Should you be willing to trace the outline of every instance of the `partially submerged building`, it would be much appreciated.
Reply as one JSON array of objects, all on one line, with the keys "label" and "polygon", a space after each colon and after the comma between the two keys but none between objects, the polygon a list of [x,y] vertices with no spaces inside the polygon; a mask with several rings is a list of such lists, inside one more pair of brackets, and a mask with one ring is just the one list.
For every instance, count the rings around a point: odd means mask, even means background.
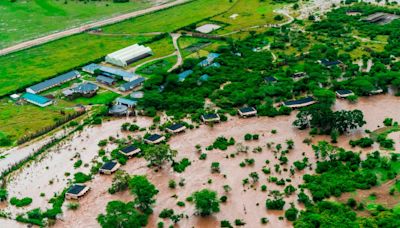
[{"label": "partially submerged building", "polygon": [[101,167],[99,171],[101,175],[102,174],[107,174],[109,175],[113,173],[119,169],[120,165],[118,162],[113,161],[109,161],[105,163],[104,163],[102,167]]},{"label": "partially submerged building", "polygon": [[182,124],[178,123],[177,123],[175,124],[174,124],[170,126],[166,127],[166,131],[173,134],[178,134],[176,133],[184,132],[186,130],[186,126]]},{"label": "partially submerged building", "polygon": [[140,153],[141,151],[141,149],[133,145],[132,145],[122,148],[119,152],[124,155],[128,157],[131,157]]},{"label": "partially submerged building", "polygon": [[138,78],[130,82],[125,83],[120,86],[119,89],[119,90],[124,92],[132,90],[142,85],[145,80],[146,79],[142,77],[138,77]]},{"label": "partially submerged building", "polygon": [[245,107],[238,109],[238,113],[241,117],[245,117],[246,119],[246,117],[257,116],[257,110],[253,107]]},{"label": "partially submerged building", "polygon": [[300,108],[312,105],[312,104],[316,103],[316,100],[312,97],[308,96],[310,97],[307,97],[295,100],[286,101],[281,104],[287,107],[294,108]]},{"label": "partially submerged building", "polygon": [[111,64],[116,65],[121,67],[125,67],[132,63],[149,56],[153,55],[151,48],[143,46],[144,45],[135,44],[117,51],[109,54],[105,57],[105,61]]},{"label": "partially submerged building", "polygon": [[65,195],[66,199],[78,199],[85,195],[85,194],[91,189],[85,185],[81,184],[74,184],[68,189]]},{"label": "partially submerged building", "polygon": [[28,102],[41,107],[45,107],[50,105],[54,102],[46,97],[31,93],[27,92],[22,95],[22,99]]},{"label": "partially submerged building", "polygon": [[351,90],[342,89],[344,90],[338,90],[335,92],[337,97],[340,98],[345,98],[351,96],[355,95],[354,94]]},{"label": "partially submerged building", "polygon": [[30,93],[35,94],[42,92],[46,90],[60,85],[67,82],[75,79],[81,76],[79,72],[77,71],[71,71],[69,72],[50,79],[37,84],[27,88],[26,91],[26,92]]},{"label": "partially submerged building", "polygon": [[157,134],[153,134],[144,139],[144,141],[148,144],[156,144],[160,143],[166,139],[164,136]]},{"label": "partially submerged building", "polygon": [[203,114],[201,117],[201,119],[204,123],[208,124],[206,123],[215,123],[220,122],[220,116],[218,114],[214,113],[209,113],[211,114]]}]

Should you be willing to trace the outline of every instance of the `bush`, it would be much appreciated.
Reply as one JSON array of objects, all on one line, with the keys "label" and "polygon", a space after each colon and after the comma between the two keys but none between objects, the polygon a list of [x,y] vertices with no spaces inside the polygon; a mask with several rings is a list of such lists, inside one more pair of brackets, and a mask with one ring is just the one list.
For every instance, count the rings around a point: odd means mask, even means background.
[{"label": "bush", "polygon": [[29,205],[32,203],[32,198],[26,197],[21,199],[15,198],[17,197],[12,197],[10,201],[10,204],[15,206],[17,207],[21,207]]},{"label": "bush", "polygon": [[78,209],[80,205],[78,204],[80,203],[69,203],[67,206],[68,209],[70,210],[74,210]]},{"label": "bush", "polygon": [[281,198],[277,198],[279,199],[267,199],[266,204],[266,208],[272,210],[282,210],[285,204],[285,201]]},{"label": "bush", "polygon": [[362,138],[357,140],[350,140],[349,143],[352,147],[358,146],[362,148],[372,147],[370,146],[372,146],[374,142],[371,138],[365,137]]},{"label": "bush", "polygon": [[173,209],[166,209],[166,208],[162,210],[159,215],[160,218],[170,218],[174,213]]},{"label": "bush", "polygon": [[175,189],[176,187],[176,182],[173,180],[169,180],[168,186],[170,187],[168,188]]},{"label": "bush", "polygon": [[220,227],[223,228],[233,228],[233,227],[230,223],[230,222],[226,220],[222,220],[220,223]]},{"label": "bush", "polygon": [[181,173],[185,171],[186,167],[187,167],[192,164],[191,163],[188,158],[183,158],[180,162],[176,163],[173,164],[173,168],[175,172]]},{"label": "bush", "polygon": [[75,183],[84,183],[90,180],[91,180],[91,176],[89,175],[87,175],[81,172],[76,173],[74,175],[74,179]]},{"label": "bush", "polygon": [[290,221],[295,221],[297,219],[298,213],[298,209],[296,209],[292,204],[292,207],[285,211],[285,215],[286,219],[288,219]]},{"label": "bush", "polygon": [[8,197],[8,193],[6,189],[0,188],[0,202],[7,200]]}]

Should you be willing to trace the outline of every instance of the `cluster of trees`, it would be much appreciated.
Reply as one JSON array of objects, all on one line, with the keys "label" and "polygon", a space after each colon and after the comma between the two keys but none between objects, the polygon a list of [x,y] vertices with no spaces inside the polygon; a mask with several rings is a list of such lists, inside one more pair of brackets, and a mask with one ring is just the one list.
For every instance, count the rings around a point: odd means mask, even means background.
[{"label": "cluster of trees", "polygon": [[130,178],[128,184],[131,194],[135,197],[133,201],[126,203],[119,201],[112,201],[107,204],[106,210],[106,214],[100,214],[97,218],[98,221],[103,228],[122,227],[142,227],[146,226],[149,215],[153,212],[152,207],[154,205],[155,201],[154,197],[158,194],[158,191],[154,185],[144,176],[137,175]]}]

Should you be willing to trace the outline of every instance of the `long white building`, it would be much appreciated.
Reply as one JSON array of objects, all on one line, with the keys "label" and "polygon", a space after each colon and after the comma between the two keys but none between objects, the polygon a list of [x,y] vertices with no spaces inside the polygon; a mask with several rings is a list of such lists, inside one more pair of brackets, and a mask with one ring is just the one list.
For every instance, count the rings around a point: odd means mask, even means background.
[{"label": "long white building", "polygon": [[106,62],[122,67],[125,67],[130,64],[134,62],[149,56],[153,54],[151,48],[141,45],[135,44],[107,55],[105,58]]}]

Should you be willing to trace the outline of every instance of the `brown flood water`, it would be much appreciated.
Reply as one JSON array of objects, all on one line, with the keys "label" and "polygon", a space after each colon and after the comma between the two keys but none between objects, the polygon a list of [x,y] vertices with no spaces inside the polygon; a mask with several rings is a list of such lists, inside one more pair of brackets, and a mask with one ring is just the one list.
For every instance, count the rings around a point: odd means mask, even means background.
[{"label": "brown flood water", "polygon": [[[187,157],[193,163],[181,174],[173,172],[168,163],[159,173],[146,167],[146,163],[143,159],[133,158],[122,168],[131,174],[147,175],[150,180],[160,191],[156,198],[157,202],[154,209],[154,215],[150,218],[148,227],[155,227],[160,220],[157,215],[165,208],[172,208],[177,213],[184,213],[190,217],[181,220],[176,227],[219,227],[220,220],[229,220],[233,225],[234,219],[241,219],[246,222],[246,227],[290,227],[291,223],[284,220],[279,220],[279,216],[283,216],[283,211],[268,211],[265,207],[265,201],[268,197],[269,190],[281,190],[285,188],[266,181],[269,175],[265,175],[261,170],[264,166],[271,168],[271,176],[291,179],[291,184],[295,186],[302,183],[302,174],[314,172],[308,168],[291,176],[289,171],[283,171],[283,167],[289,169],[294,161],[303,159],[303,151],[311,164],[315,163],[313,152],[310,146],[303,143],[304,138],[309,137],[307,132],[294,129],[291,124],[295,118],[295,113],[290,116],[284,116],[273,118],[264,117],[244,119],[233,117],[227,122],[217,124],[213,128],[202,125],[198,128],[173,137],[168,142],[172,148],[178,150],[177,160]],[[8,187],[11,196],[24,197],[28,196],[33,198],[33,203],[26,208],[18,210],[11,206],[5,208],[14,214],[20,211],[40,207],[44,208],[48,206],[47,200],[52,197],[53,193],[61,191],[66,186],[73,173],[80,171],[87,172],[88,168],[82,167],[78,169],[73,169],[73,163],[78,159],[73,157],[78,151],[84,164],[96,158],[98,149],[97,142],[111,135],[123,137],[127,135],[120,133],[120,125],[127,121],[119,119],[104,123],[101,127],[88,128],[71,140],[65,142],[42,159],[16,174]],[[110,195],[107,191],[111,184],[112,176],[96,175],[94,179],[87,184],[93,189],[83,198],[79,200],[80,208],[75,211],[64,209],[63,221],[58,221],[55,227],[99,227],[96,218],[98,214],[103,213],[107,203],[111,200],[119,200],[128,201],[132,199],[131,195],[127,192]],[[357,104],[350,104],[344,100],[338,100],[335,109],[361,109],[364,113],[367,124],[364,128],[353,132],[348,135],[340,137],[338,145],[350,149],[348,139],[362,137],[365,129],[373,130],[380,126],[385,117],[393,117],[396,121],[400,111],[400,98],[388,95],[381,95],[367,98],[361,98]],[[220,197],[224,194],[223,185],[231,185],[232,191],[226,194],[228,198],[227,203],[222,203],[220,212],[208,218],[202,218],[194,215],[194,206],[186,201],[186,207],[180,207],[175,204],[179,201],[183,201],[195,191],[200,189],[207,188],[217,191]],[[236,147],[232,146],[226,151],[205,151],[205,147],[211,144],[218,136],[233,137],[237,143],[242,143],[250,148],[248,154],[242,153],[233,158],[225,158],[236,151]],[[288,165],[282,165],[280,173],[275,172],[274,165],[279,163],[271,149],[267,148],[266,143],[282,144],[284,150],[288,139],[293,139],[295,146],[287,156],[289,160]],[[242,180],[249,177],[250,172],[257,172],[260,178],[258,182],[253,189],[248,185],[243,187]],[[185,179],[185,186],[172,190],[168,188],[168,181],[173,178],[177,183],[181,178]],[[207,160],[198,160],[199,154],[195,149],[195,144],[200,144],[204,152],[208,154]],[[261,138],[256,141],[244,142],[243,138],[246,133],[259,134]],[[211,174],[210,167],[211,163],[216,161],[220,162],[221,174]],[[285,209],[289,208],[291,202],[296,203],[298,191],[293,195],[285,198]],[[254,165],[242,168],[238,165],[246,158],[252,158],[256,161]],[[138,118],[138,126],[147,127],[151,125],[152,120],[144,118]],[[267,226],[261,225],[260,220],[263,216],[271,220]],[[253,153],[252,149],[258,146],[263,148],[262,153]],[[323,139],[330,140],[326,137],[313,137],[313,143]],[[260,188],[263,184],[267,185],[267,192],[262,192]],[[70,177],[65,177],[65,172],[71,172]],[[39,197],[41,192],[45,192],[45,197]],[[169,225],[171,221],[165,220],[165,225]],[[277,130],[276,134],[270,133],[273,129]],[[268,158],[271,164],[264,164]],[[208,179],[212,180],[211,184],[207,183]],[[53,180],[53,184],[49,184],[49,180]],[[394,138],[398,142],[399,136]]]}]

